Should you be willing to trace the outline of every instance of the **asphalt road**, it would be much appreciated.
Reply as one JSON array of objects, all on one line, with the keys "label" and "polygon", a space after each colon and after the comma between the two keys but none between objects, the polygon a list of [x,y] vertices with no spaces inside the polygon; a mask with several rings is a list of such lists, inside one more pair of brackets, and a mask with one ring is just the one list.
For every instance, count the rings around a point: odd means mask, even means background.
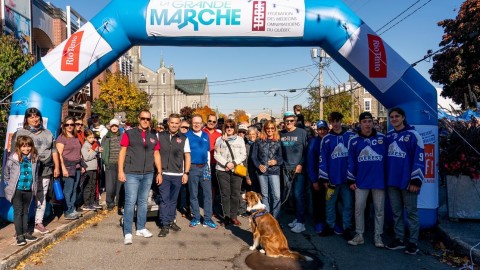
[{"label": "asphalt road", "polygon": [[[134,236],[132,245],[127,246],[123,245],[123,237],[116,213],[110,213],[105,219],[62,241],[51,248],[42,259],[43,263],[36,265],[32,263],[27,264],[25,269],[184,269],[249,269],[245,261],[256,269],[397,269],[452,269],[448,265],[440,263],[437,258],[431,255],[434,251],[428,241],[423,240],[419,245],[421,252],[414,256],[405,254],[401,251],[392,251],[374,247],[371,232],[367,232],[365,245],[352,247],[340,236],[320,237],[314,233],[311,226],[307,226],[307,231],[301,234],[295,234],[285,229],[287,224],[293,217],[284,215],[280,221],[283,227],[291,248],[316,259],[312,263],[299,265],[285,259],[267,260],[263,255],[250,251],[248,248],[252,241],[247,219],[240,219],[243,223],[241,227],[234,227],[227,229],[220,227],[216,230],[202,227],[189,228],[187,219],[179,218],[177,222],[183,231],[175,233],[171,232],[166,238],[157,237],[159,230],[154,221],[150,219],[146,226],[155,235],[148,239]],[[384,240],[392,240],[387,235]]]}]

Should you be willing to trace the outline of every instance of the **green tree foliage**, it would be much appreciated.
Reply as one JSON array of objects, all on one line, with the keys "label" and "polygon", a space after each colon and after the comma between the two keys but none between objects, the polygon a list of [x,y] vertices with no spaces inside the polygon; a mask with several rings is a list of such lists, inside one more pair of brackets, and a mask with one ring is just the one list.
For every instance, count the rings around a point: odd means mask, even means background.
[{"label": "green tree foliage", "polygon": [[438,25],[444,29],[444,34],[439,45],[444,48],[441,52],[433,57],[433,66],[429,71],[432,81],[442,84],[443,88],[441,95],[445,97],[451,97],[456,103],[463,104],[465,94],[469,95],[469,84],[471,89],[477,96],[480,92],[480,12],[480,1],[476,0],[466,0],[462,5],[455,19],[447,19],[439,22]]},{"label": "green tree foliage", "polygon": [[[343,123],[351,123],[352,121],[351,111],[352,103],[351,96],[351,92],[345,92],[334,94],[332,88],[327,86],[324,90],[324,102],[323,111],[324,119],[322,120],[327,120],[327,117],[331,112],[336,111],[342,113],[344,116]],[[303,111],[304,116],[306,121],[314,121],[319,120],[319,97],[318,88],[312,88],[308,90],[309,97],[308,100],[308,105]]]},{"label": "green tree foliage", "polygon": [[11,99],[9,95],[12,93],[15,80],[28,70],[33,64],[33,55],[29,54],[23,54],[20,42],[11,35],[0,35],[0,100],[2,104],[0,104],[0,163],[2,160],[5,142],[6,132],[7,124],[6,126],[10,106],[8,104]]},{"label": "green tree foliage", "polygon": [[114,117],[115,113],[121,112],[125,112],[127,121],[131,123],[137,123],[138,121],[137,117],[139,112],[143,109],[148,109],[152,106],[149,105],[149,97],[147,93],[137,88],[137,86],[129,82],[128,77],[123,76],[119,72],[115,73],[109,73],[104,81],[99,82],[101,92],[98,98],[94,100],[92,111],[100,116],[102,122],[106,123]]}]

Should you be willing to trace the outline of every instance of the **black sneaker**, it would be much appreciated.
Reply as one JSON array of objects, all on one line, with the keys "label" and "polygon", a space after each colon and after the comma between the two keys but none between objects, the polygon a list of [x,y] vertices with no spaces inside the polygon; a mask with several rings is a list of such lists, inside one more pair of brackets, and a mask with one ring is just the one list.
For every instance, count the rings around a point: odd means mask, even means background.
[{"label": "black sneaker", "polygon": [[38,238],[34,236],[30,233],[25,233],[24,235],[24,239],[28,242],[33,242],[38,240]]},{"label": "black sneaker", "polygon": [[163,226],[160,231],[158,235],[158,237],[166,237],[169,232],[169,227],[165,226]]},{"label": "black sneaker", "polygon": [[175,232],[177,232],[181,230],[181,228],[174,222],[173,222],[169,225],[169,229],[170,229]]},{"label": "black sneaker", "polygon": [[17,238],[17,246],[22,246],[27,244],[27,243],[23,235],[19,236]]},{"label": "black sneaker", "polygon": [[327,226],[326,227],[322,232],[320,235],[321,236],[330,236],[334,234],[334,232],[333,228],[331,228]]},{"label": "black sneaker", "polygon": [[417,244],[413,243],[409,243],[406,248],[405,251],[406,254],[415,255],[419,250]]},{"label": "black sneaker", "polygon": [[396,250],[405,248],[405,245],[403,241],[399,239],[395,239],[394,241],[385,246],[388,249],[392,250]]},{"label": "black sneaker", "polygon": [[342,233],[342,237],[347,241],[351,241],[349,240],[353,239],[352,232],[352,230],[348,228],[346,230],[345,228],[343,235]]}]

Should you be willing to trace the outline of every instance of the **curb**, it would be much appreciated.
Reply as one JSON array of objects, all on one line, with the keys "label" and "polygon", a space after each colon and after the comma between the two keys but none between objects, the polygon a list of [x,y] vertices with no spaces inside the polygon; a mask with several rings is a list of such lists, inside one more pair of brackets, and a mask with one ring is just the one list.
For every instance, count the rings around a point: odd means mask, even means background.
[{"label": "curb", "polygon": [[[460,238],[448,233],[448,231],[439,224],[437,227],[437,230],[441,238],[446,246],[447,247],[452,250],[458,255],[467,257],[470,264],[470,251],[473,246],[460,239]],[[471,256],[474,264],[480,265],[480,249],[478,245],[476,248],[472,250]]]},{"label": "curb", "polygon": [[37,241],[29,245],[6,257],[0,261],[0,270],[12,269],[18,265],[21,262],[26,259],[31,255],[38,252],[44,248],[57,240],[73,229],[78,227],[86,221],[97,215],[97,211],[90,211],[92,212],[85,213],[84,216],[76,220],[72,221],[67,224],[62,225],[57,228],[51,233],[45,235]]}]

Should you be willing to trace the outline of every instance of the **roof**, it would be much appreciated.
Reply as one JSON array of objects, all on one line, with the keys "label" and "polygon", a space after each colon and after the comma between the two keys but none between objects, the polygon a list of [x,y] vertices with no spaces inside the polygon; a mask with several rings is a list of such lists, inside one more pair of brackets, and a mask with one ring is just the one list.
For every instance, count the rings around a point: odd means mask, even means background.
[{"label": "roof", "polygon": [[175,87],[180,90],[184,92],[188,95],[203,95],[205,91],[207,80],[208,79],[186,79],[182,80],[175,80]]}]

